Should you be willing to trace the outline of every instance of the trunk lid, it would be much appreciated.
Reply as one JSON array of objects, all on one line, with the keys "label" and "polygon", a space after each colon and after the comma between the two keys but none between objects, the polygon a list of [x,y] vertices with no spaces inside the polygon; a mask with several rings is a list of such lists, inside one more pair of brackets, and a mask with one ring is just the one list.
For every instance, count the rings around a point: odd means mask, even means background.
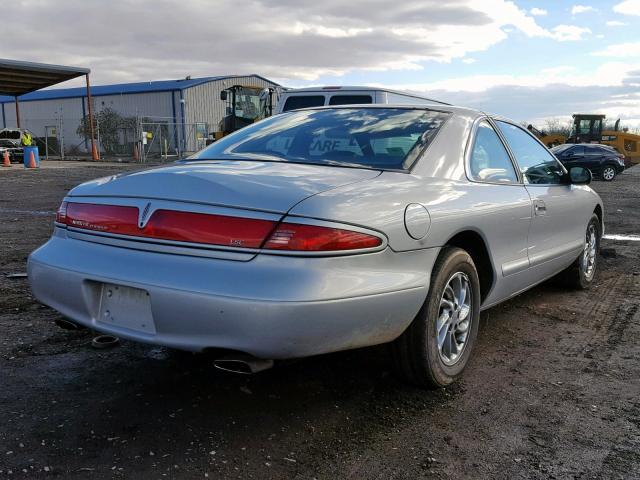
[{"label": "trunk lid", "polygon": [[377,177],[382,172],[374,170],[318,165],[307,165],[282,162],[250,161],[199,161],[178,163],[163,167],[101,178],[80,185],[69,191],[69,197],[108,197],[158,199],[214,205],[227,207],[285,213],[299,202],[310,196],[345,185]]}]

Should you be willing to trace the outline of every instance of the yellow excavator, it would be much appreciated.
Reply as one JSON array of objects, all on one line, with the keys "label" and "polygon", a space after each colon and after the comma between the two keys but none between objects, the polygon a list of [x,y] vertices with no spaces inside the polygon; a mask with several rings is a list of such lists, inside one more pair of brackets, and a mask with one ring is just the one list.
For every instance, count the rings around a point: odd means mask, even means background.
[{"label": "yellow excavator", "polygon": [[270,116],[273,114],[274,103],[276,95],[276,91],[273,87],[266,88],[258,86],[246,85],[235,85],[220,91],[220,99],[225,102],[225,115],[218,125],[218,130],[210,134],[213,138],[207,142],[210,143],[223,137],[237,130]]},{"label": "yellow excavator", "polygon": [[539,130],[531,124],[526,128],[537,137],[549,148],[556,147],[554,146],[560,145],[566,142],[566,136],[559,134],[548,134],[545,132]]},{"label": "yellow excavator", "polygon": [[640,163],[640,135],[631,133],[626,129],[619,130],[620,119],[616,120],[613,130],[609,129],[605,130],[604,125],[605,115],[601,114],[573,114],[573,124],[570,136],[566,137],[558,134],[547,134],[538,130],[534,127],[530,125],[528,129],[549,147],[565,143],[597,143],[611,146],[616,149],[619,153],[624,154],[627,160],[633,164]]}]

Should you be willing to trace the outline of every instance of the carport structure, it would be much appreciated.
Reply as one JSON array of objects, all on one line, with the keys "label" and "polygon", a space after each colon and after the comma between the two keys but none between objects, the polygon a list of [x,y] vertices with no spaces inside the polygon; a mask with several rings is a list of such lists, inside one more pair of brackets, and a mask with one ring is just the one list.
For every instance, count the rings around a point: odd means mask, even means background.
[{"label": "carport structure", "polygon": [[0,95],[6,95],[15,97],[16,121],[17,127],[20,128],[19,96],[75,78],[85,75],[87,94],[89,124],[90,126],[92,155],[94,160],[99,160],[99,154],[96,146],[92,106],[90,82],[89,75],[91,69],[56,65],[4,59],[0,59]]}]

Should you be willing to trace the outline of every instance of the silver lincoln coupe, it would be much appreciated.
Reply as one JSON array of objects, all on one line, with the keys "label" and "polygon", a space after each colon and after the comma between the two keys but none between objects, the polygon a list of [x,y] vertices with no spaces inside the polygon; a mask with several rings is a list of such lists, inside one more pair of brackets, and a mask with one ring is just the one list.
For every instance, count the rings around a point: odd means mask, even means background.
[{"label": "silver lincoln coupe", "polygon": [[184,350],[220,352],[217,367],[247,373],[269,368],[273,361],[388,343],[399,372],[409,381],[424,386],[446,386],[456,379],[467,364],[477,335],[480,312],[556,275],[567,285],[587,289],[594,279],[604,213],[599,196],[588,187],[592,175],[580,166],[567,171],[538,140],[514,122],[465,108],[434,104],[425,106],[346,106],[298,110],[268,118],[221,139],[189,159],[162,167],[90,181],[70,190],[58,210],[52,238],[29,256],[28,273],[34,295],[75,323],[127,339]]}]

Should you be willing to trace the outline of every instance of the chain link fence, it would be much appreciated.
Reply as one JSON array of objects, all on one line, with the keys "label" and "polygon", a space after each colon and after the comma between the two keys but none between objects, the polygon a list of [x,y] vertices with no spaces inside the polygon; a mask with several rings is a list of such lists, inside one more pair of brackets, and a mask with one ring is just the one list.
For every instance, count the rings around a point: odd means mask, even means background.
[{"label": "chain link fence", "polygon": [[141,161],[158,160],[172,160],[178,158],[182,158],[198,151],[205,147],[208,133],[208,126],[207,122],[185,123],[177,123],[170,121],[159,121],[140,121],[139,128],[141,143]]},{"label": "chain link fence", "polygon": [[[172,161],[190,155],[205,147],[210,126],[205,122],[186,123],[176,122],[172,118],[132,117],[124,117],[114,112],[100,112],[94,118],[94,131],[98,150],[102,159],[106,159],[114,157],[131,159],[142,162]],[[24,118],[21,126],[31,132],[42,159],[58,159],[91,158],[91,141],[88,117],[72,117],[61,115],[50,118]]]}]

